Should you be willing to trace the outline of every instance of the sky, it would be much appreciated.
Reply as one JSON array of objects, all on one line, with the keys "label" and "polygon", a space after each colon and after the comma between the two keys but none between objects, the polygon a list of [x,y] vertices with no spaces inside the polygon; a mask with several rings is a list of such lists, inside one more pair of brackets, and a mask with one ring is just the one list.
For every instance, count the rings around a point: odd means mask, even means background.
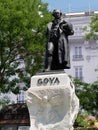
[{"label": "sky", "polygon": [[55,9],[59,9],[63,12],[66,13],[64,12],[68,13],[75,12],[80,12],[93,11],[97,10],[98,12],[98,0],[43,0],[41,1],[46,2],[50,5],[48,7],[50,11],[54,10]]}]

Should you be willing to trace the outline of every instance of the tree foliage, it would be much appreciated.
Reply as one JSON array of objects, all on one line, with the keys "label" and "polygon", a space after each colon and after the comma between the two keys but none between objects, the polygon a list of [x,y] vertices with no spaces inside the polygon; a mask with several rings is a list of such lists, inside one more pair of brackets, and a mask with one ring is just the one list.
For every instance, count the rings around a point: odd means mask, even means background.
[{"label": "tree foliage", "polygon": [[98,40],[98,14],[96,14],[91,18],[90,25],[90,32],[86,35],[86,39],[93,39]]},{"label": "tree foliage", "polygon": [[76,92],[79,98],[80,102],[80,109],[87,111],[89,115],[94,115],[92,116],[98,117],[98,81],[95,82],[91,84],[86,83],[79,81],[81,80],[76,79],[75,81],[76,87]]},{"label": "tree foliage", "polygon": [[51,20],[51,16],[49,11],[47,9],[47,4],[42,2],[41,0],[0,0],[0,92],[7,93],[5,92],[11,91],[14,93],[18,93],[21,85],[24,89],[29,87],[29,82],[31,75],[32,75],[42,67],[43,59],[43,54],[45,46],[45,36],[46,24]]}]

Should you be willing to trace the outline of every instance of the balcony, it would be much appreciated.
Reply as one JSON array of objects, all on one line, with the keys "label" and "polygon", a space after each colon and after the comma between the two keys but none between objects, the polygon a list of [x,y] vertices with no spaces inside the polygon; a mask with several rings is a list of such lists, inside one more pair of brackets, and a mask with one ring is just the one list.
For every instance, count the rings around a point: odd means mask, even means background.
[{"label": "balcony", "polygon": [[83,55],[73,55],[73,59],[71,60],[76,61],[80,61],[84,60]]}]

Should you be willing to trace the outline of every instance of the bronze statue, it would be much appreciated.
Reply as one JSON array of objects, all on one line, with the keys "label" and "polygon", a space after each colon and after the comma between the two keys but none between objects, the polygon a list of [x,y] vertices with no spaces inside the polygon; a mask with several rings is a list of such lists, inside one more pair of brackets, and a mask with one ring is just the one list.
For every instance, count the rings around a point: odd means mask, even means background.
[{"label": "bronze statue", "polygon": [[45,70],[47,71],[54,70],[65,69],[69,69],[70,67],[70,55],[69,48],[68,37],[69,35],[73,35],[74,33],[73,29],[72,24],[65,21],[62,17],[62,12],[60,10],[56,9],[55,9],[52,14],[54,16],[54,20],[48,24],[47,29],[46,37],[47,37],[46,51],[45,62]]}]

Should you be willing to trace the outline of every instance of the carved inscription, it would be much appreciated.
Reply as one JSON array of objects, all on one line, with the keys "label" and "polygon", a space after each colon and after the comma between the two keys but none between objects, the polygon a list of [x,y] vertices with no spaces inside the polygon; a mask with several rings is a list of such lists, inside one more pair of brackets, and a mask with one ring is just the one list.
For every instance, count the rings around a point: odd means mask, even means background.
[{"label": "carved inscription", "polygon": [[60,82],[58,78],[56,77],[51,77],[53,78],[50,77],[48,78],[41,79],[43,78],[41,78],[37,80],[37,86],[44,86],[51,85],[49,86],[54,85],[58,85]]}]

